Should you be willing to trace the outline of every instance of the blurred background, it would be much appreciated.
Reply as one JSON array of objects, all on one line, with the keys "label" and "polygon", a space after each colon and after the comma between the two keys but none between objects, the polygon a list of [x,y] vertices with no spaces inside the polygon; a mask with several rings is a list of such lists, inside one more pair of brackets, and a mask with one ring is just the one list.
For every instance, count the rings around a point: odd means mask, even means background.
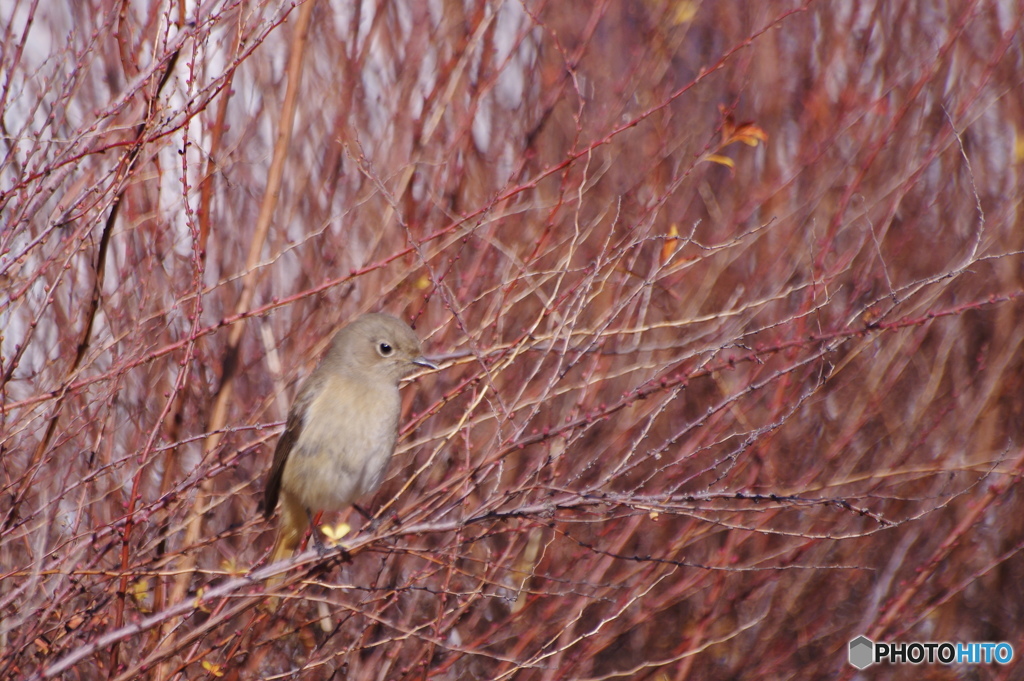
[{"label": "blurred background", "polygon": [[[306,678],[451,679],[614,679],[864,678],[847,661],[847,642],[861,634],[877,641],[1009,641],[1019,653],[1010,665],[888,666],[886,679],[1020,679],[1024,541],[1024,223],[1024,58],[1019,0],[880,1],[500,0],[0,1],[0,677],[86,679]],[[338,327],[367,310],[406,318],[443,366],[403,388],[402,436],[383,488],[357,511],[324,520],[351,524],[347,556],[303,552],[290,569],[265,565],[274,530],[259,508],[266,471],[292,397]],[[277,612],[266,609],[267,576],[284,574]]]}]

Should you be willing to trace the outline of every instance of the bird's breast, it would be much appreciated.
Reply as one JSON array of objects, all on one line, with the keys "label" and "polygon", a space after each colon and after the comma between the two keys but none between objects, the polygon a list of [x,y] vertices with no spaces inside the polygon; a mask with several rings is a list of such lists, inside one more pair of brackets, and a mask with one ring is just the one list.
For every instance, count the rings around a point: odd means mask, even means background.
[{"label": "bird's breast", "polygon": [[302,431],[285,467],[281,485],[312,511],[337,511],[349,506],[360,497],[375,491],[381,482],[395,446],[400,408],[400,400],[397,385],[372,386],[335,376],[328,379],[308,405],[304,418]]}]

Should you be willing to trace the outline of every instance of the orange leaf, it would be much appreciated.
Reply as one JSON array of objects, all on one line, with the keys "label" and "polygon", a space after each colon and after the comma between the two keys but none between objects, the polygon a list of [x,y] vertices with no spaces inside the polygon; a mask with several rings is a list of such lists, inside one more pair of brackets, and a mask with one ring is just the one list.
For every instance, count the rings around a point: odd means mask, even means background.
[{"label": "orange leaf", "polygon": [[325,524],[320,526],[320,529],[327,538],[332,546],[340,543],[340,540],[351,532],[351,527],[345,523],[340,523],[334,526]]},{"label": "orange leaf", "polygon": [[756,146],[761,142],[767,142],[768,138],[767,132],[751,121],[737,124],[731,113],[727,112],[726,108],[720,104],[718,109],[724,118],[722,125],[722,139],[720,147],[739,142],[752,146]]},{"label": "orange leaf", "polygon": [[667,263],[675,252],[679,245],[679,233],[677,225],[674,222],[670,227],[668,234],[664,241],[660,256],[660,263],[663,267]]},{"label": "orange leaf", "polygon": [[755,124],[749,122],[740,125],[734,131],[732,138],[729,143],[736,142],[741,142],[750,146],[756,147],[761,142],[767,142],[768,136],[764,130]]},{"label": "orange leaf", "polygon": [[225,673],[219,665],[203,660],[201,664],[202,664],[203,668],[212,674],[217,677],[222,677]]},{"label": "orange leaf", "polygon": [[731,169],[735,167],[735,162],[730,158],[726,156],[717,154],[712,154],[707,156],[705,160],[723,165],[728,167]]}]

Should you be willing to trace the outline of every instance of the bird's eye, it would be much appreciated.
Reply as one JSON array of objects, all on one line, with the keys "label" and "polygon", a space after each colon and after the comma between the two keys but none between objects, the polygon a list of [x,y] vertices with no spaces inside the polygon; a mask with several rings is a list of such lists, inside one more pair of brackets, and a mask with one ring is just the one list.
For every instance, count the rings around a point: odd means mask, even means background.
[{"label": "bird's eye", "polygon": [[393,348],[389,343],[385,342],[380,342],[379,347],[378,345],[379,353],[383,356],[389,356],[393,352]]}]

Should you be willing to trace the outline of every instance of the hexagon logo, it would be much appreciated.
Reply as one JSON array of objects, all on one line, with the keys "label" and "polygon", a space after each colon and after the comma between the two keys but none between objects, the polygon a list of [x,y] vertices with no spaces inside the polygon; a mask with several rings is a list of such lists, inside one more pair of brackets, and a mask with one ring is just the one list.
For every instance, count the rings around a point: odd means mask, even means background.
[{"label": "hexagon logo", "polygon": [[849,663],[855,667],[862,670],[872,664],[874,643],[865,636],[861,635],[849,642]]}]

